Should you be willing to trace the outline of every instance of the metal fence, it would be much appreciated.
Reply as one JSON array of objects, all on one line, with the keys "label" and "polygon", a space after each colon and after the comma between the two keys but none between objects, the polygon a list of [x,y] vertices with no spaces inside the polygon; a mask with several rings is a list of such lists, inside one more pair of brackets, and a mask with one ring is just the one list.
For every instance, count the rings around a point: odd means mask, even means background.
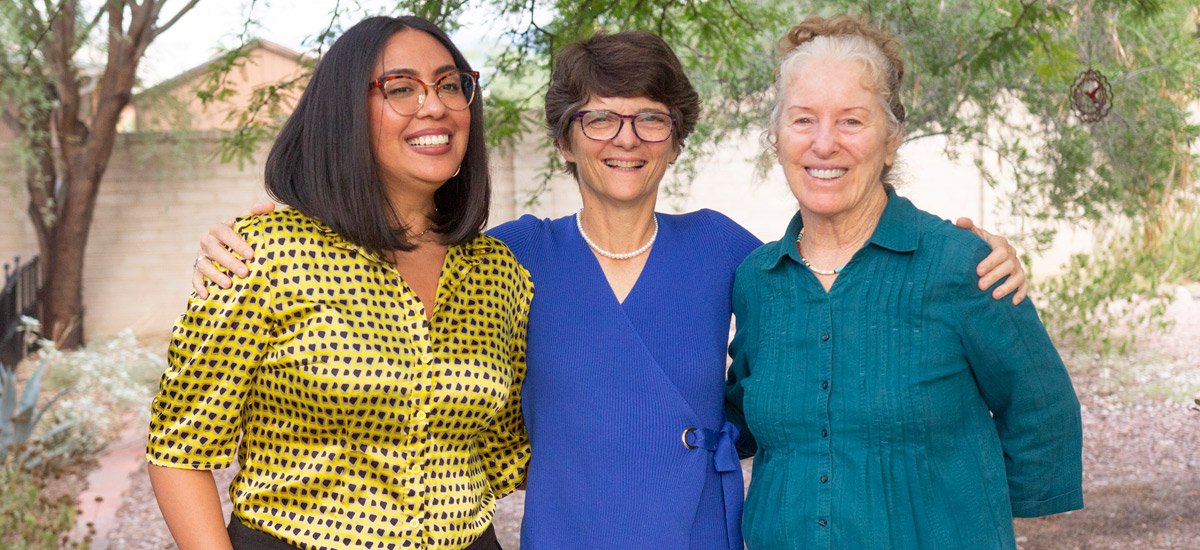
[{"label": "metal fence", "polygon": [[38,297],[41,281],[39,265],[39,258],[36,256],[23,264],[18,257],[14,259],[13,264],[4,264],[5,283],[0,294],[0,364],[13,369],[29,351],[25,335],[21,328],[21,316],[40,318],[40,303]]}]

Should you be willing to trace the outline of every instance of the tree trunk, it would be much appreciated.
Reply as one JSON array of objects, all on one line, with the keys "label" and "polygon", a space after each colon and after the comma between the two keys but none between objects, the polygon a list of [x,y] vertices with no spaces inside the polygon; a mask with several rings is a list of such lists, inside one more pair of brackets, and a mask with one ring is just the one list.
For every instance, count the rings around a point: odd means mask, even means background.
[{"label": "tree trunk", "polygon": [[43,284],[42,288],[44,337],[51,339],[59,349],[75,349],[83,345],[82,270],[84,247],[80,242],[60,242],[51,247],[51,256],[43,259]]},{"label": "tree trunk", "polygon": [[[83,271],[84,255],[99,187],[114,147],[121,111],[129,103],[138,65],[148,45],[194,7],[199,0],[190,0],[161,25],[157,24],[164,0],[109,0],[92,7],[101,11],[81,18],[79,0],[61,0],[46,20],[19,27],[29,42],[21,51],[26,63],[19,70],[0,55],[0,78],[33,78],[54,101],[36,113],[0,109],[0,120],[26,139],[34,158],[28,161],[26,183],[29,194],[29,215],[36,231],[41,255],[43,281],[39,296],[42,301],[44,336],[54,340],[60,349],[74,349],[83,344]],[[74,58],[81,51],[78,24],[96,25],[103,17],[107,28],[106,61],[93,88],[88,92]],[[31,2],[23,8],[24,23],[40,14]]]}]

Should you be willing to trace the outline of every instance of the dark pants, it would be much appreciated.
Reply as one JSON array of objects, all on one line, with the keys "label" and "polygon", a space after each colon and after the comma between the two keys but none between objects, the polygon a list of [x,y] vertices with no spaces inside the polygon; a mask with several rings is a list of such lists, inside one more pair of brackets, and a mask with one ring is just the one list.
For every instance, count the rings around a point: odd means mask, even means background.
[{"label": "dark pants", "polygon": [[[242,523],[234,515],[231,519],[227,530],[231,540],[234,550],[299,550],[298,548],[268,534],[253,530]],[[497,540],[493,526],[489,526],[479,538],[462,550],[502,550]]]}]

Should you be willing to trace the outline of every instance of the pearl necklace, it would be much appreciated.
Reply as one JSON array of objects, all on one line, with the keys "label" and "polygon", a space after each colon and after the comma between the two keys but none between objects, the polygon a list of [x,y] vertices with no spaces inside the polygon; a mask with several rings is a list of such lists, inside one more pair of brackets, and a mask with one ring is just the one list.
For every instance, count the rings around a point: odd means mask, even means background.
[{"label": "pearl necklace", "polygon": [[801,228],[796,240],[798,253],[800,257],[800,261],[809,269],[813,272],[822,275],[836,275],[843,271],[848,263],[832,270],[826,270],[817,268],[813,266],[804,258],[800,247],[800,243],[803,237],[804,228]]},{"label": "pearl necklace", "polygon": [[654,217],[654,232],[648,242],[641,247],[631,252],[625,253],[615,253],[602,249],[589,238],[584,229],[581,220],[582,207],[576,215],[577,228],[581,236],[591,249],[603,256],[617,260],[622,260],[632,258],[646,252],[653,244],[657,237],[659,228],[656,215]]}]

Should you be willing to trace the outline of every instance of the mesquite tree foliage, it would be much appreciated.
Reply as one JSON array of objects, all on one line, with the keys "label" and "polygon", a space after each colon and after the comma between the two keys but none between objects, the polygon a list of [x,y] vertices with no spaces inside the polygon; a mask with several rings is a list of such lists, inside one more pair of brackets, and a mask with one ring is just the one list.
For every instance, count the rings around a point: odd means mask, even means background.
[{"label": "mesquite tree foliage", "polygon": [[[83,343],[82,278],[84,254],[98,190],[114,147],[121,112],[129,101],[136,82],[137,68],[148,45],[196,5],[199,0],[108,0],[104,2],[0,0],[0,120],[15,135],[24,171],[20,176],[29,195],[28,213],[37,235],[44,281],[41,295],[46,335],[65,349],[74,349]],[[172,12],[162,13],[164,3],[177,6]]]}]

